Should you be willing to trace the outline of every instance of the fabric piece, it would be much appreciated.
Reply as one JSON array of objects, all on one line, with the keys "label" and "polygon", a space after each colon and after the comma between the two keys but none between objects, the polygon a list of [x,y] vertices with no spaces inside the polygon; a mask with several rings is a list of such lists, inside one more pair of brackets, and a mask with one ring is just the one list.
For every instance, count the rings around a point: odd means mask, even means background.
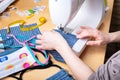
[{"label": "fabric piece", "polygon": [[97,71],[90,76],[88,80],[120,80],[120,49],[119,51],[112,55],[108,61],[103,65],[99,67]]},{"label": "fabric piece", "polygon": [[[11,27],[10,30],[10,34],[12,34],[16,36],[17,36],[21,37],[20,36],[22,37],[17,39],[21,42],[23,42],[31,37],[35,35],[40,34],[40,32],[39,28],[37,28],[33,30],[27,31],[24,32],[20,30],[20,26],[13,26],[15,27]],[[24,46],[20,44],[13,39],[8,39],[7,36],[7,29],[3,29],[1,30],[0,31],[0,32],[2,39],[6,42],[2,45],[4,45],[4,48],[6,48],[10,46],[14,46],[13,47],[15,46],[20,47],[18,46],[22,47]],[[32,24],[26,25],[23,27],[29,27],[37,25],[36,23]],[[34,40],[34,42],[35,42],[35,41]],[[1,46],[1,48],[2,48],[2,47]]]},{"label": "fabric piece", "polygon": [[69,72],[67,72],[63,69],[60,70],[60,71],[47,79],[45,80],[76,80],[69,74],[67,73]]},{"label": "fabric piece", "polygon": [[[63,31],[59,30],[54,30],[60,33],[68,43],[71,48],[72,48],[74,44],[75,44],[78,39],[77,37],[76,39],[76,36],[72,34],[68,33],[64,33]],[[62,62],[66,62],[64,60],[58,52],[54,50],[50,50],[47,52],[50,52],[56,60]],[[58,44],[58,46],[59,46],[59,45]]]},{"label": "fabric piece", "polygon": [[[14,34],[16,36],[27,36],[28,38],[28,39],[33,36],[39,34],[40,34],[40,30],[37,28],[33,30],[29,31],[24,31],[26,32],[21,31],[19,27],[21,26],[14,26],[16,27],[11,27],[10,32],[10,34]],[[78,40],[75,35],[68,33],[64,33],[63,31],[59,30],[54,30],[60,33],[65,39],[68,43],[71,48],[72,48],[76,41]],[[5,44],[8,45],[9,48],[9,44],[11,48],[13,45],[13,49],[16,45],[16,47],[22,47],[24,46],[20,44],[13,39],[15,41],[11,41],[11,39],[7,39],[7,41],[5,36],[7,36],[7,29],[2,29],[1,31],[0,29],[0,33],[3,40],[6,40]],[[47,52],[51,53],[56,60],[61,62],[65,62],[58,52],[54,50],[50,50]],[[27,39],[25,38],[19,38],[18,40],[22,42],[23,42]],[[25,25],[24,27],[34,26],[33,25],[35,26],[37,24],[31,24],[29,25]],[[34,42],[36,41],[31,41]],[[5,45],[4,46],[6,49]]]},{"label": "fabric piece", "polygon": [[[4,48],[4,47],[3,43],[0,43],[0,47],[3,48]],[[0,33],[0,41],[2,41],[2,38]]]},{"label": "fabric piece", "polygon": [[[16,51],[12,50],[3,52],[4,53],[0,53],[1,54],[0,57],[0,79],[8,76],[9,75],[17,72],[27,68],[34,64],[36,61],[36,60],[33,56],[34,53],[31,51],[30,51],[29,47],[26,46]],[[13,51],[15,52],[12,52]]]}]

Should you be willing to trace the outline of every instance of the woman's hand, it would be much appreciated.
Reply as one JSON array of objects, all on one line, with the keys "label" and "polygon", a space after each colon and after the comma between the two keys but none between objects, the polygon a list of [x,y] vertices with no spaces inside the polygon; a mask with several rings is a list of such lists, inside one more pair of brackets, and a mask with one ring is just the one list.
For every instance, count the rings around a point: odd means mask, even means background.
[{"label": "woman's hand", "polygon": [[90,28],[91,27],[81,26],[79,31],[75,32],[77,33],[76,37],[78,38],[82,38],[82,39],[86,38],[90,38],[92,39],[88,41],[87,44],[88,45],[92,45],[90,46],[94,45],[98,45],[96,46],[103,45],[107,45],[105,44],[109,43],[110,36],[109,33],[104,33],[96,29]]},{"label": "woman's hand", "polygon": [[36,40],[37,45],[36,48],[40,49],[51,50],[55,49],[55,50],[59,49],[63,49],[61,48],[66,46],[67,45],[68,45],[65,39],[57,32],[53,30],[51,31],[43,31],[41,35],[37,35],[38,40]]}]

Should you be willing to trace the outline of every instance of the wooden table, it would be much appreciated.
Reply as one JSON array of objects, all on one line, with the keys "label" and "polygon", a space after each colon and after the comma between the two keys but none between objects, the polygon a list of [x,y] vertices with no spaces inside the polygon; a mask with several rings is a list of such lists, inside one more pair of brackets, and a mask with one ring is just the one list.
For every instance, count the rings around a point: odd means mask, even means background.
[{"label": "wooden table", "polygon": [[[32,17],[28,19],[27,20],[25,16],[18,16],[20,15],[16,14],[16,10],[11,10],[9,9],[5,11],[11,12],[10,13],[10,17],[4,18],[0,17],[0,29],[4,28],[5,27],[10,23],[17,20],[21,20],[21,19],[26,21],[26,24],[33,23],[40,23],[39,20],[40,17],[44,16],[47,20],[47,22],[39,28],[41,29],[39,30],[49,30],[55,27],[55,26],[51,21],[49,13],[48,0],[42,0],[38,3],[34,3],[33,1],[35,0],[19,0],[13,4],[17,9],[18,10],[22,11],[21,12],[25,10],[31,9],[36,6],[42,6],[42,5],[46,6],[46,9],[45,10],[40,12],[39,14],[35,15]],[[98,46],[100,47],[92,46],[93,47],[87,46],[80,57],[80,58],[94,70],[96,70],[102,63],[103,65],[105,55],[106,47],[107,46]],[[24,80],[44,80],[48,77],[49,77],[60,70],[56,69],[58,68],[48,68],[50,69],[42,70],[36,70],[28,72],[24,75]],[[113,5],[114,0],[108,0],[108,3],[109,9],[108,13],[99,29],[104,32],[108,32],[109,30],[111,18],[112,11]],[[65,69],[71,74],[73,75],[68,66],[66,64],[56,61],[52,56],[52,60],[54,63],[59,65]],[[2,79],[5,80],[16,80],[12,78],[4,78],[6,79]]]}]

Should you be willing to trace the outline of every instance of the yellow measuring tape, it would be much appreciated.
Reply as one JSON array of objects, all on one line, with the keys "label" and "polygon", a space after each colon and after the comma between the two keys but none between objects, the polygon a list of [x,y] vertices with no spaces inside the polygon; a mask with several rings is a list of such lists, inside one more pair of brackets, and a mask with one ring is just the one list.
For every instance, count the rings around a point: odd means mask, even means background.
[{"label": "yellow measuring tape", "polygon": [[39,20],[40,22],[41,23],[35,26],[27,27],[23,27],[25,23],[25,21],[23,20],[18,20],[13,22],[8,25],[8,27],[7,32],[10,33],[10,26],[12,26],[16,24],[20,24],[20,30],[23,31],[27,31],[32,30],[36,28],[37,28],[45,23],[47,22],[45,21],[47,21],[45,17],[40,17]]}]

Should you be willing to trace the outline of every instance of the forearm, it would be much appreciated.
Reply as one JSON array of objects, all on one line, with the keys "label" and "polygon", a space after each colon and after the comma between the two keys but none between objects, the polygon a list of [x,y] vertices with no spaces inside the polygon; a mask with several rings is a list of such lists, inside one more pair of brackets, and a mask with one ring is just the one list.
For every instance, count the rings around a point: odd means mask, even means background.
[{"label": "forearm", "polygon": [[120,42],[120,31],[115,32],[109,33],[109,43],[116,42]]},{"label": "forearm", "polygon": [[75,55],[75,54],[69,46],[64,46],[64,49],[63,47],[61,51],[61,47],[60,49],[57,49],[57,50],[61,55],[64,59],[67,64],[70,68],[73,73],[74,73],[75,77],[79,80],[87,80],[88,78],[93,72],[80,58]]}]

